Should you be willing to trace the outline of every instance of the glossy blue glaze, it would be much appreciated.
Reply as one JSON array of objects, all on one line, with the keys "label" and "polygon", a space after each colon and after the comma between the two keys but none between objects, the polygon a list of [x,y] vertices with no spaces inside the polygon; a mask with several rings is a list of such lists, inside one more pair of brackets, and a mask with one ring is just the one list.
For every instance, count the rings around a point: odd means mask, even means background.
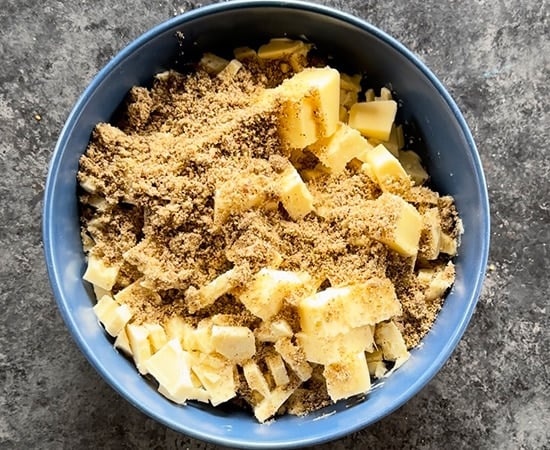
[{"label": "glossy blue glaze", "polygon": [[[78,100],[63,129],[50,164],[45,194],[43,217],[43,236],[46,262],[54,294],[63,317],[76,342],[91,363],[111,386],[130,402],[150,416],[172,428],[194,437],[224,445],[253,448],[285,448],[303,446],[332,440],[374,423],[406,402],[433,377],[448,358],[460,339],[472,315],[483,281],[489,246],[489,205],[484,177],[473,139],[459,110],[442,85],[418,58],[397,41],[362,20],[328,8],[308,3],[277,1],[238,1],[209,6],[183,14],[158,26],[140,37],[118,54],[96,77]],[[433,328],[405,365],[375,387],[362,401],[355,399],[344,401],[304,417],[284,416],[267,425],[259,425],[250,414],[234,409],[215,409],[207,406],[191,404],[183,407],[172,404],[157,393],[152,385],[139,375],[133,365],[115,350],[94,316],[92,290],[82,280],[85,264],[80,241],[76,191],[76,174],[80,155],[84,152],[95,123],[108,120],[131,86],[149,83],[154,73],[177,67],[202,50],[227,51],[237,46],[264,43],[268,38],[284,36],[309,38],[321,51],[334,56],[336,67],[367,73],[373,85],[391,85],[403,102],[400,119],[414,123],[425,142],[425,159],[435,187],[441,193],[454,195],[465,229],[456,263],[457,273],[456,282]],[[185,37],[181,46],[174,34],[181,31]]]}]

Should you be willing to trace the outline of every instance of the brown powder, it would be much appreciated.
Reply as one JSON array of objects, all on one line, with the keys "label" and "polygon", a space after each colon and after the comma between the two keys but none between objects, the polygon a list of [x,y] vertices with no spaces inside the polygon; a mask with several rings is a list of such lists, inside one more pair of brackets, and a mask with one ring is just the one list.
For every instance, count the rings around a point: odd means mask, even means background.
[{"label": "brown powder", "polygon": [[[296,221],[291,220],[276,198],[275,175],[282,171],[290,158],[298,169],[312,169],[320,162],[308,151],[288,154],[279,141],[276,106],[260,101],[262,89],[277,85],[293,73],[285,66],[273,64],[260,66],[250,61],[232,78],[214,77],[199,68],[189,75],[170,72],[159,75],[151,89],[133,87],[114,125],[102,123],[95,128],[88,149],[81,159],[78,180],[87,191],[81,195],[83,240],[91,246],[89,253],[122,268],[113,295],[132,285],[135,294],[126,300],[137,313],[133,320],[139,323],[152,320],[162,323],[174,316],[184,317],[191,324],[219,314],[231,316],[230,323],[254,327],[260,323],[233,295],[224,295],[209,307],[190,314],[188,306],[201,287],[233,267],[239,267],[239,282],[244,285],[253,273],[266,266],[278,265],[279,269],[309,272],[321,288],[363,282],[373,277],[387,277],[394,283],[397,295],[403,306],[403,315],[398,322],[409,348],[415,346],[430,327],[441,305],[441,299],[425,303],[422,295],[426,287],[419,284],[415,272],[415,261],[397,254],[378,241],[387,232],[394,213],[390,208],[380,208],[381,191],[366,173],[348,168],[338,176],[325,175],[307,182],[315,201],[316,212]],[[417,207],[437,207],[442,217],[444,231],[456,238],[458,217],[451,197],[441,197],[425,187],[412,187],[402,195]],[[329,403],[324,380],[316,368],[311,378],[294,393],[287,404],[288,411],[299,415]],[[215,193],[224,192],[235,207],[215,219]],[[300,331],[296,308],[286,303],[277,317],[286,319],[295,331]],[[251,405],[257,404],[257,396],[251,392],[240,374],[239,395]],[[265,195],[262,207],[242,207],[254,195]],[[266,343],[257,350],[262,355],[273,351],[273,344]]]}]

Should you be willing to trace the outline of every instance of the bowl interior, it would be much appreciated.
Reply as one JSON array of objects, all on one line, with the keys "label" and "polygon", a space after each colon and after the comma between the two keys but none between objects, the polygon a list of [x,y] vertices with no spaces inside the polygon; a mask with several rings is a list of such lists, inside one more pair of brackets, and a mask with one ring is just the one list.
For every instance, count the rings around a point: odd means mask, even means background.
[{"label": "bowl interior", "polygon": [[[469,132],[455,104],[432,74],[404,47],[377,29],[353,17],[317,5],[270,1],[224,3],[196,10],[168,21],[142,36],[119,54],[100,72],[79,100],[63,129],[50,166],[44,205],[44,239],[46,260],[53,290],[61,312],[73,336],[91,363],[113,387],[129,401],[146,413],[174,429],[198,438],[226,445],[256,448],[278,448],[319,443],[345,435],[374,422],[406,402],[438,371],[458,342],[470,318],[479,294],[487,257],[489,234],[487,193],[479,159]],[[109,119],[132,85],[147,85],[155,73],[171,68],[179,68],[189,59],[206,50],[227,55],[235,47],[245,45],[254,46],[280,36],[308,38],[323,52],[333,56],[336,68],[367,73],[372,86],[391,85],[402,101],[400,120],[414,123],[425,144],[423,156],[436,189],[441,193],[453,195],[465,229],[456,263],[457,275],[455,284],[433,328],[405,365],[380,383],[363,399],[349,399],[304,417],[285,416],[267,425],[260,425],[247,413],[233,409],[191,404],[181,408],[166,400],[136,371],[135,367],[115,350],[98,323],[92,310],[94,302],[92,291],[82,280],[85,264],[80,240],[76,190],[76,175],[79,157],[85,150],[95,123]],[[182,33],[184,40],[176,38],[176,32]]]}]

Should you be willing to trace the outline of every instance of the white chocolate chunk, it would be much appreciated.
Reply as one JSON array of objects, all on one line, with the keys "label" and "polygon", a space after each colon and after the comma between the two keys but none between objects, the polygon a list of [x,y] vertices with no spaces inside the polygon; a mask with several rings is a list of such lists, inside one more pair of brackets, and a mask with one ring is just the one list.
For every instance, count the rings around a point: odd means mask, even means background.
[{"label": "white chocolate chunk", "polygon": [[152,355],[152,351],[149,339],[148,338],[149,332],[146,327],[142,325],[128,324],[126,330],[130,344],[133,358],[139,372],[143,375],[147,373],[147,369],[145,363]]},{"label": "white chocolate chunk", "polygon": [[383,322],[376,325],[375,332],[375,343],[381,348],[385,360],[390,361],[395,361],[396,363],[395,367],[399,367],[408,359],[410,355],[408,351],[402,335],[394,322],[390,321],[391,322]]},{"label": "white chocolate chunk", "polygon": [[381,143],[369,152],[365,154],[365,158],[375,176],[377,183],[383,191],[394,190],[396,189],[396,185],[405,188],[409,188],[411,184],[409,177],[397,158],[390,153]]},{"label": "white chocolate chunk", "polygon": [[397,110],[397,103],[392,100],[382,100],[373,102],[359,102],[353,105],[350,110],[349,125],[358,130],[365,136],[387,141],[390,136],[392,124],[394,123],[395,117]]},{"label": "white chocolate chunk", "polygon": [[283,386],[278,386],[254,408],[254,415],[261,424],[271,417],[276,414],[279,409],[290,396],[297,388],[297,384],[290,383]]},{"label": "white chocolate chunk", "polygon": [[271,354],[265,357],[265,362],[276,385],[279,386],[286,385],[290,380],[288,376],[287,370],[283,360],[279,354]]},{"label": "white chocolate chunk", "polygon": [[119,333],[116,338],[114,344],[114,346],[128,356],[132,356],[132,352],[131,347],[126,330],[123,328]]},{"label": "white chocolate chunk", "polygon": [[310,365],[306,360],[305,354],[301,348],[293,344],[289,338],[283,338],[275,343],[275,349],[295,373],[301,381],[306,381],[312,376],[312,369]]},{"label": "white chocolate chunk", "polygon": [[346,333],[341,333],[334,336],[327,337],[311,335],[301,332],[297,333],[296,336],[298,345],[302,348],[306,356],[307,361],[322,364],[328,364],[339,360],[344,353],[357,353],[363,351],[372,351],[374,342],[373,334],[374,327],[368,325],[360,327],[353,328]]},{"label": "white chocolate chunk", "polygon": [[286,38],[273,38],[268,43],[261,46],[258,50],[257,56],[262,59],[271,60],[278,60],[283,59],[295,53],[307,53],[311,45],[306,44],[300,40],[293,40]]},{"label": "white chocolate chunk", "polygon": [[119,270],[119,266],[108,266],[98,257],[91,255],[88,258],[88,263],[87,268],[83,276],[83,279],[105,290],[110,291],[115,283]]},{"label": "white chocolate chunk", "polygon": [[373,147],[361,135],[358,131],[343,123],[339,123],[335,132],[331,136],[321,139],[307,148],[320,159],[320,161],[334,173],[341,173],[345,168],[347,163],[354,158],[369,152]]},{"label": "white chocolate chunk", "polygon": [[369,370],[369,374],[373,377],[379,379],[383,377],[387,372],[387,368],[383,359],[383,354],[382,350],[373,350],[375,351],[366,353],[367,363]]},{"label": "white chocolate chunk", "polygon": [[94,307],[94,310],[100,322],[104,325],[105,329],[111,336],[116,337],[130,320],[133,314],[129,306],[125,304],[119,305],[110,295],[104,295]]},{"label": "white chocolate chunk", "polygon": [[199,65],[207,72],[212,75],[217,75],[228,65],[229,61],[212,53],[204,53],[200,61],[199,60]]},{"label": "white chocolate chunk", "polygon": [[189,311],[193,313],[210,305],[223,295],[231,291],[238,283],[238,272],[237,268],[233,268],[223,273],[198,290],[197,295],[192,299],[194,300],[188,302]]},{"label": "white chocolate chunk", "polygon": [[222,355],[234,363],[239,363],[251,358],[256,352],[254,333],[248,328],[243,326],[220,326],[214,325],[212,328],[212,343],[214,350]]},{"label": "white chocolate chunk", "polygon": [[326,365],[323,372],[326,382],[328,394],[334,402],[335,401],[355,395],[367,392],[370,388],[370,375],[364,351],[351,354],[344,354],[340,361]]},{"label": "white chocolate chunk", "polygon": [[440,252],[454,257],[457,253],[457,246],[458,248],[457,240],[449,235],[441,231],[440,242]]},{"label": "white chocolate chunk", "polygon": [[293,220],[299,220],[313,210],[313,198],[310,192],[298,173],[295,168],[289,165],[289,167],[283,171],[279,179],[279,195],[283,206]]},{"label": "white chocolate chunk", "polygon": [[[373,237],[402,255],[408,257],[417,255],[422,226],[422,218],[414,206],[408,203],[400,197],[389,193],[384,193],[375,200],[376,208],[380,212],[378,217],[373,217],[373,223],[378,225],[373,233]],[[384,213],[391,210],[391,216]]]},{"label": "white chocolate chunk", "polygon": [[156,352],[164,346],[167,342],[167,337],[163,327],[157,323],[147,323],[143,325],[147,328],[149,333],[148,338],[150,342],[151,346],[152,353]]},{"label": "white chocolate chunk", "polygon": [[311,336],[336,336],[342,333],[346,333],[354,328],[369,325],[373,325],[379,322],[401,314],[401,305],[396,296],[393,284],[389,279],[372,278],[366,282],[338,288],[330,288],[303,299],[300,303],[298,309],[302,331]]},{"label": "white chocolate chunk", "polygon": [[192,365],[192,369],[209,395],[211,404],[215,406],[227,401],[236,395],[236,386],[234,374],[234,366],[228,360],[221,356],[218,356],[214,355],[202,355],[201,358]]},{"label": "white chocolate chunk", "polygon": [[340,77],[338,71],[328,67],[323,68],[307,68],[285,81],[273,91],[280,95],[281,108],[279,130],[282,141],[288,148],[304,148],[321,138],[332,134],[336,129],[339,117],[340,95]]},{"label": "white chocolate chunk", "polygon": [[274,321],[264,322],[259,326],[255,330],[255,334],[258,341],[263,342],[275,342],[281,338],[286,337],[292,337],[293,331],[291,327],[285,319],[279,319]]},{"label": "white chocolate chunk", "polygon": [[428,180],[429,176],[428,174],[422,165],[420,156],[416,153],[412,151],[408,150],[399,150],[398,157],[400,162],[404,169],[411,178],[415,185],[419,186],[424,184]]},{"label": "white chocolate chunk", "polygon": [[282,306],[284,300],[289,299],[312,280],[307,273],[302,273],[262,268],[254,277],[248,286],[236,296],[250,312],[266,321],[278,313]]},{"label": "white chocolate chunk", "polygon": [[233,59],[218,73],[217,77],[221,78],[230,79],[234,78],[238,71],[242,68],[242,64],[238,59]]},{"label": "white chocolate chunk", "polygon": [[269,385],[268,384],[257,363],[252,360],[248,360],[242,365],[244,375],[248,385],[250,389],[259,392],[263,397],[267,397],[270,393]]},{"label": "white chocolate chunk", "polygon": [[422,219],[423,223],[419,247],[419,256],[420,256],[428,260],[435,260],[439,256],[440,248],[441,226],[440,227],[441,219],[438,208],[434,207],[425,210],[422,214]]}]

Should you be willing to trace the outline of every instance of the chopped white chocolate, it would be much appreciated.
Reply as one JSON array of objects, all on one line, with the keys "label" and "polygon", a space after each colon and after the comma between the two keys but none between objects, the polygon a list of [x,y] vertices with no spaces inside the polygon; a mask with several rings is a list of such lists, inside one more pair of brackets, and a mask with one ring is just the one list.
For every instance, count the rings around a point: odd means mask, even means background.
[{"label": "chopped white chocolate", "polygon": [[123,328],[119,333],[116,338],[114,344],[114,346],[128,356],[132,356],[132,352],[131,347],[126,330]]},{"label": "chopped white chocolate", "polygon": [[240,61],[253,60],[254,60],[258,57],[257,52],[253,49],[249,47],[245,46],[241,47],[238,47],[233,50],[234,58]]},{"label": "chopped white chocolate", "polygon": [[293,40],[286,38],[273,38],[268,43],[263,45],[258,49],[257,56],[262,59],[271,60],[276,60],[283,59],[294,53],[300,53],[307,52],[311,46],[300,40]]},{"label": "chopped white chocolate", "polygon": [[238,282],[238,272],[236,267],[223,273],[199,289],[196,296],[193,297],[192,301],[187,302],[190,312],[194,312],[210,305],[215,302],[218,298],[227,293],[237,286]]},{"label": "chopped white chocolate", "polygon": [[251,358],[256,352],[254,333],[249,328],[242,326],[220,326],[214,325],[212,328],[212,343],[214,350],[224,356],[229,360],[235,363],[239,363]]},{"label": "chopped white chocolate", "polygon": [[110,291],[114,285],[119,272],[119,266],[109,266],[105,264],[103,260],[95,256],[91,255],[88,258],[88,263],[87,268],[83,276],[83,279],[107,291]]},{"label": "chopped white chocolate", "polygon": [[307,361],[304,353],[302,349],[291,342],[290,338],[282,338],[275,343],[275,350],[280,354],[283,359],[291,368],[301,381],[306,381],[311,377],[312,369],[310,365]]},{"label": "chopped white chocolate", "polygon": [[397,109],[397,103],[391,99],[371,102],[359,102],[353,105],[350,110],[349,125],[358,130],[365,136],[387,141],[390,136],[392,125],[394,122]]},{"label": "chopped white chocolate", "polygon": [[410,178],[400,163],[398,159],[394,156],[385,148],[382,143],[365,154],[365,159],[375,176],[377,183],[383,191],[392,191],[396,189],[410,188],[411,183]]},{"label": "chopped white chocolate", "polygon": [[221,356],[213,354],[211,355],[202,355],[200,359],[194,362],[192,369],[209,395],[210,402],[215,406],[229,400],[235,396],[237,388],[234,375],[234,367],[228,360]]},{"label": "chopped white chocolate", "polygon": [[419,249],[419,256],[428,260],[435,260],[439,256],[440,248],[441,226],[440,227],[441,219],[439,209],[435,207],[431,208],[427,208],[422,214],[423,227],[422,228]]},{"label": "chopped white chocolate", "polygon": [[347,163],[354,158],[364,155],[372,150],[372,146],[361,135],[358,131],[342,123],[338,123],[336,131],[328,137],[321,139],[307,148],[318,157],[320,161],[334,173],[341,173],[345,168]]},{"label": "chopped white chocolate", "polygon": [[143,325],[147,328],[149,333],[148,337],[151,347],[152,353],[155,353],[167,343],[167,337],[163,327],[157,323],[147,323]]},{"label": "chopped white chocolate", "polygon": [[344,287],[326,289],[303,299],[300,303],[298,309],[302,331],[311,336],[336,336],[342,333],[346,333],[354,328],[366,325],[373,325],[379,322],[401,314],[401,305],[396,296],[393,284],[389,279],[372,278],[366,282]]},{"label": "chopped white chocolate", "polygon": [[126,330],[130,344],[133,358],[137,368],[141,374],[146,374],[147,370],[145,363],[152,355],[152,351],[149,339],[148,340],[149,333],[148,329],[143,325],[127,324]]},{"label": "chopped white chocolate", "polygon": [[374,350],[374,351],[366,353],[367,363],[369,370],[369,374],[373,377],[379,379],[383,377],[387,372],[387,368],[383,358],[383,354],[382,350]]},{"label": "chopped white chocolate", "polygon": [[104,295],[94,307],[94,311],[100,322],[104,325],[105,329],[111,336],[116,337],[130,320],[133,314],[129,306],[125,304],[120,305],[109,295]]},{"label": "chopped white chocolate", "polygon": [[228,65],[229,61],[212,53],[204,53],[200,61],[199,62],[199,66],[203,68],[207,72],[212,75],[217,75]]},{"label": "chopped white chocolate", "polygon": [[324,369],[323,374],[326,380],[327,390],[332,400],[335,401],[355,395],[367,392],[370,388],[370,376],[366,358],[364,352],[344,354],[339,361],[326,365]]},{"label": "chopped white chocolate", "polygon": [[253,279],[245,289],[237,294],[237,298],[241,301],[250,312],[266,321],[278,313],[282,306],[284,300],[289,300],[295,295],[299,294],[307,285],[311,279],[307,273],[302,273],[263,268],[255,275]]},{"label": "chopped white chocolate", "polygon": [[287,370],[283,360],[279,354],[271,354],[266,356],[265,361],[266,364],[275,384],[278,386],[286,385],[290,380],[288,376]]},{"label": "chopped white chocolate", "polygon": [[276,414],[279,409],[283,404],[297,388],[297,384],[290,383],[282,386],[278,386],[271,391],[270,395],[264,398],[254,409],[255,416],[260,423],[264,422],[268,419]]},{"label": "chopped white chocolate", "polygon": [[369,325],[353,328],[346,333],[341,333],[337,335],[328,337],[324,336],[311,335],[301,332],[296,334],[297,343],[303,350],[306,356],[307,361],[322,364],[328,364],[339,360],[342,354],[347,353],[357,353],[363,351],[372,351],[374,342],[373,335],[374,328]]},{"label": "chopped white chocolate", "polygon": [[415,185],[419,186],[424,184],[428,180],[429,176],[428,174],[422,165],[420,157],[417,153],[409,150],[399,150],[398,157],[400,162],[404,169],[411,178]]},{"label": "chopped white chocolate", "polygon": [[383,322],[376,325],[375,332],[375,343],[381,348],[385,360],[396,362],[395,368],[401,366],[410,356],[401,333],[393,321]]},{"label": "chopped white chocolate", "polygon": [[275,342],[281,338],[286,337],[292,337],[293,331],[289,324],[286,320],[282,319],[277,319],[279,320],[264,322],[258,326],[255,330],[255,335],[257,340],[261,342]]},{"label": "chopped white chocolate", "polygon": [[218,73],[217,77],[229,79],[234,78],[237,73],[242,67],[242,63],[237,59],[233,59]]},{"label": "chopped white chocolate", "polygon": [[248,360],[242,365],[244,375],[247,383],[250,389],[254,390],[260,393],[263,397],[267,397],[270,392],[269,386],[257,363],[252,360]]},{"label": "chopped white chocolate", "polygon": [[293,220],[299,220],[313,210],[313,197],[305,184],[302,180],[299,174],[293,166],[289,165],[280,176],[279,181],[279,195],[283,206]]},{"label": "chopped white chocolate", "polygon": [[446,233],[442,232],[440,238],[440,252],[454,257],[457,253],[457,239],[452,237]]}]

